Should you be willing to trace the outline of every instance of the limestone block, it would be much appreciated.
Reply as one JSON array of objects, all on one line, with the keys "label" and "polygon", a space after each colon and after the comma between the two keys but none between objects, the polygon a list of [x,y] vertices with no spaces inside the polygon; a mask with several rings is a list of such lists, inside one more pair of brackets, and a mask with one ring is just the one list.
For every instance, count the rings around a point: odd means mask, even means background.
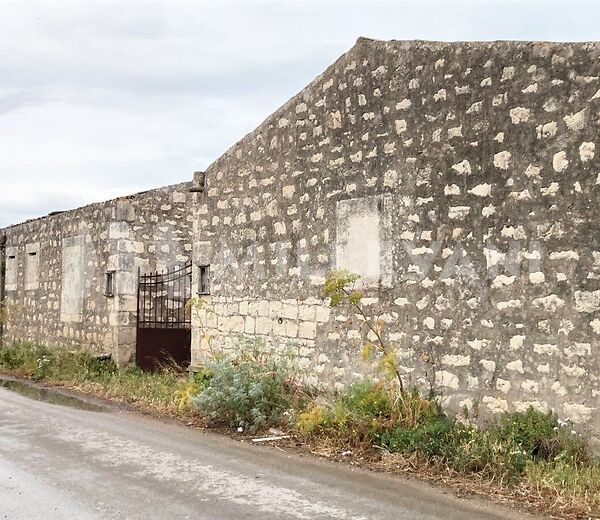
[{"label": "limestone block", "polygon": [[435,372],[435,381],[436,385],[443,387],[448,388],[455,390],[459,388],[459,380],[457,376],[447,371],[441,370]]},{"label": "limestone block", "polygon": [[495,361],[482,359],[481,361],[480,359],[480,363],[483,369],[489,372],[494,372],[496,368],[496,363],[494,362]]},{"label": "limestone block", "polygon": [[565,403],[562,407],[565,416],[576,424],[580,424],[588,422],[591,418],[596,409],[579,403]]},{"label": "limestone block", "polygon": [[230,330],[235,333],[240,333],[245,331],[245,321],[244,317],[239,315],[234,315],[236,316],[232,316],[229,320],[229,330]]},{"label": "limestone block", "polygon": [[256,320],[254,317],[250,316],[246,316],[244,319],[244,333],[252,335],[256,333]]},{"label": "limestone block", "polygon": [[125,222],[111,222],[109,225],[109,239],[126,239],[130,237],[130,227],[129,223]]},{"label": "limestone block", "polygon": [[282,303],[279,315],[283,318],[290,320],[294,320],[298,318],[298,304]]},{"label": "limestone block", "polygon": [[316,321],[316,306],[312,305],[306,305],[301,304],[298,309],[298,319],[306,321]]},{"label": "limestone block", "polygon": [[451,355],[447,354],[447,355],[442,356],[442,366],[460,367],[461,366],[469,366],[471,359],[469,355]]},{"label": "limestone block", "polygon": [[258,306],[257,311],[259,316],[269,316],[269,313],[270,305],[268,300],[261,300],[258,302]]},{"label": "limestone block", "polygon": [[315,339],[316,335],[316,323],[311,321],[301,321],[298,327],[298,337],[302,339]]},{"label": "limestone block", "polygon": [[273,327],[273,323],[271,319],[265,316],[259,316],[256,320],[256,334],[271,334]]},{"label": "limestone block", "polygon": [[275,300],[273,300],[269,302],[268,309],[268,313],[269,317],[274,318],[276,318],[281,317],[283,305],[281,301]]},{"label": "limestone block", "polygon": [[501,392],[506,394],[510,390],[512,385],[511,385],[510,381],[499,378],[496,381],[496,388]]},{"label": "limestone block", "polygon": [[497,398],[493,396],[483,396],[482,401],[486,406],[490,412],[495,413],[500,413],[507,412],[509,408],[508,406],[508,402],[504,399]]},{"label": "limestone block", "polygon": [[285,320],[284,322],[285,330],[284,334],[286,337],[293,338],[297,338],[298,336],[298,324],[294,321],[289,320]]},{"label": "limestone block", "polygon": [[596,312],[600,310],[600,289],[595,291],[576,291],[574,295],[575,295],[575,311],[582,313],[591,313]]},{"label": "limestone block", "polygon": [[331,314],[331,307],[324,305],[317,305],[314,312],[315,318],[318,323],[324,323],[328,322]]}]

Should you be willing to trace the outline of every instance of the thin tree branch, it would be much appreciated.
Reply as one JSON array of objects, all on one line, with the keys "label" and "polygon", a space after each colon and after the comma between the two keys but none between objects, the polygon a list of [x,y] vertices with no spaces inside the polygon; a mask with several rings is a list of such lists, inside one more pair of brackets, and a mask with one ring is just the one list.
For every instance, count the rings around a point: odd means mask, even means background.
[{"label": "thin tree branch", "polygon": [[[379,350],[385,355],[390,354],[380,334],[377,330],[371,323],[361,307],[358,303],[352,303],[350,299],[350,292],[344,287],[342,290],[348,299],[351,304],[359,313],[363,318],[369,329],[373,332],[376,337],[379,344]],[[402,377],[394,359],[393,369],[398,380],[400,388],[401,395],[404,395],[404,387]]]}]

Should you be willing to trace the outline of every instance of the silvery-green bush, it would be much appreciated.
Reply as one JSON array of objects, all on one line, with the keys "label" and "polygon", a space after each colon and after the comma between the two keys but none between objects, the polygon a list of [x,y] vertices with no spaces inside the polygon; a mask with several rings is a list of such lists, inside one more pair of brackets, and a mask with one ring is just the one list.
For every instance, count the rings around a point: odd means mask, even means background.
[{"label": "silvery-green bush", "polygon": [[246,432],[253,433],[266,427],[280,424],[285,413],[293,406],[294,392],[294,385],[285,364],[277,362],[255,352],[251,352],[233,357],[220,357],[205,365],[205,372],[212,375],[204,384],[200,393],[190,399],[199,413],[215,424],[221,424],[242,429]]}]

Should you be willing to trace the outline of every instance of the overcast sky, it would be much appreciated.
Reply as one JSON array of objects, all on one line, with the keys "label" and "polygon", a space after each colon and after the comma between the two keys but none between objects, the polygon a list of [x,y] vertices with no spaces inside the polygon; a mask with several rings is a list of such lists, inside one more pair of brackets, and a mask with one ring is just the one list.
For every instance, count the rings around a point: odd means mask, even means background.
[{"label": "overcast sky", "polygon": [[193,171],[205,168],[354,44],[358,35],[382,39],[485,40],[494,39],[547,40],[600,40],[600,1],[540,0],[351,1],[301,0],[258,1],[134,2],[55,1],[37,2],[0,0],[0,227],[48,213],[172,183],[190,180]]}]

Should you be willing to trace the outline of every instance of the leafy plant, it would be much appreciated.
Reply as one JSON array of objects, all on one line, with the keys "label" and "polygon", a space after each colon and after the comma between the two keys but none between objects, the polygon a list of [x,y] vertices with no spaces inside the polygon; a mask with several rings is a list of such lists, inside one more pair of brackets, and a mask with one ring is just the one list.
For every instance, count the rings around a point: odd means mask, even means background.
[{"label": "leafy plant", "polygon": [[285,412],[292,407],[297,396],[297,390],[284,364],[278,363],[263,356],[259,353],[250,351],[234,357],[224,357],[218,358],[207,365],[206,369],[210,371],[211,376],[204,384],[199,394],[190,398],[198,412],[214,422],[241,428],[252,433],[269,426],[279,424]]},{"label": "leafy plant", "polygon": [[438,457],[449,458],[455,455],[457,448],[457,441],[462,440],[462,436],[452,420],[444,416],[439,415],[424,423],[411,428],[407,428],[401,425],[397,426],[391,430],[383,431],[378,437],[378,443],[388,451],[401,453],[407,455],[419,452],[429,457]]},{"label": "leafy plant", "polygon": [[335,400],[333,404],[327,407],[323,405],[314,405],[298,415],[297,426],[302,433],[309,434],[321,430],[329,430],[336,431],[340,435],[344,436],[350,431],[355,434],[360,430],[367,430],[371,434],[373,428],[377,428],[380,423],[389,419],[392,405],[387,392],[382,384],[376,384],[366,381],[353,384]]},{"label": "leafy plant", "polygon": [[325,297],[329,298],[331,308],[344,304],[349,305],[361,316],[370,332],[375,336],[376,342],[365,341],[362,351],[362,355],[365,360],[371,358],[373,353],[377,352],[381,355],[378,360],[378,368],[384,373],[396,378],[401,394],[405,394],[403,379],[399,370],[395,348],[384,340],[382,334],[383,322],[368,317],[361,304],[362,293],[354,287],[360,276],[345,270],[334,270],[329,273],[326,279],[323,290]]},{"label": "leafy plant", "polygon": [[525,412],[517,412],[503,415],[491,423],[488,428],[480,429],[454,421],[441,415],[412,428],[399,425],[392,429],[381,433],[378,440],[386,450],[407,455],[416,453],[430,462],[443,464],[461,473],[479,473],[500,481],[515,482],[519,480],[530,465],[542,461],[552,463],[567,461],[574,465],[588,464],[590,460],[586,449],[580,438],[575,435],[551,413],[546,414],[530,408]]},{"label": "leafy plant", "polygon": [[354,414],[362,417],[375,418],[389,417],[393,406],[390,395],[383,384],[366,381],[361,381],[350,386],[349,390],[340,396],[340,400],[341,404]]},{"label": "leafy plant", "polygon": [[20,369],[32,372],[38,367],[38,360],[49,352],[47,349],[34,343],[24,342],[21,342],[10,345],[4,346],[0,349],[0,366],[4,367],[11,370]]},{"label": "leafy plant", "polygon": [[383,434],[397,427],[405,430],[418,425],[424,424],[440,416],[440,410],[436,403],[422,398],[416,390],[402,394],[383,383],[376,383],[369,381],[361,381],[351,385],[328,405],[315,405],[298,414],[296,426],[303,435],[323,435],[337,439],[341,444],[368,449],[374,444],[378,444]]},{"label": "leafy plant", "polygon": [[578,462],[587,462],[587,452],[585,446],[579,437],[572,434],[566,423],[561,423],[553,412],[544,413],[530,407],[525,413],[502,414],[490,430],[490,434],[496,439],[504,443],[514,446],[526,455],[528,459],[553,460],[559,458],[572,460]]}]

